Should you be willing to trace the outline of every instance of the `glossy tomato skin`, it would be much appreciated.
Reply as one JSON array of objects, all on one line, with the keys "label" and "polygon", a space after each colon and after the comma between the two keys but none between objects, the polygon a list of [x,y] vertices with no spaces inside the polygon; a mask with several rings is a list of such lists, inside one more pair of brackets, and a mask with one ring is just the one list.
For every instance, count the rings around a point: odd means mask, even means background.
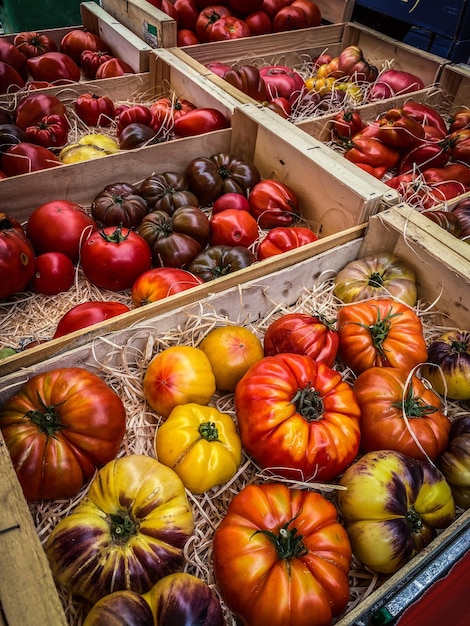
[{"label": "glossy tomato skin", "polygon": [[267,327],[264,338],[264,356],[272,356],[279,353],[291,353],[307,355],[316,361],[322,361],[332,368],[337,354],[339,341],[337,333],[329,322],[321,317],[299,312],[300,313],[285,313]]},{"label": "glossy tomato skin", "polygon": [[336,508],[320,494],[306,490],[291,489],[286,485],[277,482],[249,485],[232,498],[225,516],[215,532],[213,546],[213,561],[215,578],[223,599],[230,609],[242,619],[245,624],[269,624],[279,626],[294,623],[298,626],[326,626],[345,608],[349,599],[348,571],[351,561],[351,546],[345,530],[338,521]]},{"label": "glossy tomato skin", "polygon": [[98,51],[104,51],[108,50],[108,46],[100,37],[89,31],[77,29],[73,29],[65,34],[60,43],[60,51],[68,55],[74,60],[76,64],[79,64],[81,59],[81,55],[85,50]]},{"label": "glossy tomato skin", "polygon": [[67,111],[63,102],[55,96],[42,93],[32,93],[21,100],[16,109],[15,114],[15,124],[25,130],[27,127],[37,123],[45,116],[55,114],[66,115]]},{"label": "glossy tomato skin", "polygon": [[291,3],[291,0],[263,0],[262,4],[261,9],[267,13],[272,20],[280,9],[287,6]]},{"label": "glossy tomato skin", "polygon": [[26,55],[19,50],[14,44],[3,38],[0,42],[0,61],[7,64],[14,69],[24,78],[26,78],[26,65],[27,59]]},{"label": "glossy tomato skin", "polygon": [[216,21],[212,27],[209,38],[209,42],[218,41],[222,41],[247,37],[251,36],[251,30],[245,21],[239,18],[232,16],[226,16]]},{"label": "glossy tomato skin", "polygon": [[427,360],[427,349],[421,321],[415,312],[409,306],[387,298],[373,299],[344,306],[338,311],[337,322],[339,338],[339,354],[344,363],[358,374],[371,367],[399,367],[408,372],[417,365]]},{"label": "glossy tomato skin", "polygon": [[143,389],[145,397],[151,408],[166,420],[175,407],[191,402],[207,406],[216,389],[215,378],[208,358],[202,350],[193,346],[177,345],[165,349],[158,353],[148,364],[143,381]]},{"label": "glossy tomato skin", "polygon": [[298,97],[305,87],[304,82],[300,75],[293,69],[285,66],[277,65],[272,66],[268,66],[260,68],[260,73],[267,86],[268,94],[270,99],[277,97],[283,97],[291,101],[293,96]]},{"label": "glossy tomato skin", "polygon": [[90,301],[81,303],[73,307],[66,312],[59,321],[53,336],[53,340],[70,333],[101,322],[116,316],[127,312],[130,310],[128,306],[122,303],[109,301],[99,302]]},{"label": "glossy tomato skin", "polygon": [[29,218],[26,227],[26,232],[37,254],[42,254],[48,252],[60,252],[68,256],[74,263],[78,262],[80,246],[96,228],[93,218],[75,203],[67,200],[53,200],[34,209]]},{"label": "glossy tomato skin", "polygon": [[308,27],[308,20],[304,11],[299,7],[290,4],[289,6],[281,8],[276,14],[273,19],[273,32],[287,31],[300,29]]},{"label": "glossy tomato skin", "polygon": [[75,275],[75,269],[73,264],[69,257],[60,252],[48,252],[36,257],[36,270],[31,282],[32,288],[35,292],[48,295],[55,295],[59,293],[68,291],[73,284]]},{"label": "glossy tomato skin", "polygon": [[187,99],[175,97],[164,97],[156,100],[150,106],[150,110],[157,122],[159,126],[164,126],[170,129],[175,120],[183,116],[187,113],[196,109],[196,105]]},{"label": "glossy tomato skin", "polygon": [[154,620],[151,608],[148,603],[141,594],[130,590],[123,590],[113,592],[105,596],[96,602],[87,614],[82,626],[103,626],[107,624],[110,626],[112,622],[119,624],[133,624],[133,626],[154,626]]},{"label": "glossy tomato skin", "polygon": [[0,412],[0,426],[11,456],[20,483],[27,500],[55,499],[73,496],[91,478],[96,469],[111,460],[117,453],[124,435],[126,414],[124,406],[118,395],[100,378],[87,370],[77,367],[52,369],[31,377],[15,395],[5,402]]},{"label": "glossy tomato skin", "polygon": [[299,201],[293,189],[280,181],[272,179],[263,179],[252,188],[249,196],[250,210],[252,215],[257,221],[260,228],[269,229],[282,226],[284,227],[294,225],[300,215]]},{"label": "glossy tomato skin", "polygon": [[198,135],[222,129],[229,128],[230,123],[224,114],[217,109],[209,107],[198,108],[188,112],[183,116],[176,119],[173,126],[173,130],[176,137],[185,137]]},{"label": "glossy tomato skin", "polygon": [[250,29],[252,35],[259,35],[268,34],[272,32],[272,22],[269,16],[266,12],[262,10],[250,12],[244,19]]},{"label": "glossy tomato skin", "polygon": [[147,125],[156,130],[160,127],[160,123],[153,114],[150,108],[144,105],[135,104],[125,108],[117,113],[117,132],[119,136],[125,128],[132,123],[139,123]]},{"label": "glossy tomato skin", "polygon": [[440,335],[430,342],[428,348],[428,360],[422,369],[423,376],[429,380],[435,390],[443,396],[457,400],[470,400],[470,331],[452,329]]},{"label": "glossy tomato skin", "polygon": [[129,183],[123,182],[117,182],[108,185],[97,194],[93,200],[91,206],[91,212],[92,216],[100,227],[107,226],[123,226],[127,228],[138,228],[144,218],[148,213],[148,205],[144,198],[141,196],[137,187]]},{"label": "glossy tomato skin", "polygon": [[77,64],[66,54],[59,52],[47,52],[42,55],[30,58],[27,62],[27,66],[30,73],[34,80],[42,80],[50,82],[56,85],[65,84],[69,82],[78,82],[80,78],[80,70]]},{"label": "glossy tomato skin", "polygon": [[109,78],[121,76],[127,74],[133,74],[135,73],[131,65],[122,59],[113,57],[100,64],[96,72],[95,78],[98,79]]},{"label": "glossy tomato skin", "polygon": [[431,463],[414,459],[391,449],[367,453],[347,469],[339,483],[347,489],[338,492],[339,508],[345,519],[347,532],[356,558],[373,571],[387,575],[397,571],[434,539],[437,530],[447,527],[455,518],[455,507],[450,487],[441,472]]},{"label": "glossy tomato skin", "polygon": [[354,459],[359,449],[360,432],[359,428],[360,410],[352,388],[342,380],[341,375],[321,361],[317,362],[305,355],[289,353],[282,353],[272,356],[267,356],[253,365],[237,385],[235,392],[235,406],[242,442],[246,450],[262,468],[273,468],[277,474],[293,479],[327,481],[337,477]]},{"label": "glossy tomato skin", "polygon": [[321,25],[322,19],[321,15],[321,11],[317,4],[311,0],[294,0],[291,4],[291,6],[300,8],[305,14],[307,18],[307,26],[310,27],[317,26]]},{"label": "glossy tomato skin", "polygon": [[26,134],[30,142],[35,143],[49,149],[58,148],[62,148],[67,143],[70,126],[67,117],[63,115],[54,114],[45,116],[35,125],[26,128]]},{"label": "glossy tomato skin", "polygon": [[0,60],[0,87],[1,93],[13,93],[18,91],[25,86],[25,81],[18,71],[14,68],[8,64]]},{"label": "glossy tomato skin", "polygon": [[304,227],[295,227],[297,226],[285,227],[280,226],[272,228],[264,239],[260,242],[257,248],[257,259],[262,260],[303,246],[318,240],[318,238],[314,232],[308,228]]},{"label": "glossy tomato skin", "polygon": [[143,180],[139,187],[140,194],[144,197],[152,211],[163,210],[171,216],[178,207],[185,206],[199,206],[199,201],[197,196],[189,190],[188,182],[184,175],[178,172],[166,172],[159,174],[153,174]]},{"label": "glossy tomato skin", "polygon": [[198,37],[201,42],[209,42],[212,28],[217,21],[223,17],[229,16],[233,15],[231,11],[227,6],[213,4],[202,9],[197,17],[195,29]]},{"label": "glossy tomato skin", "polygon": [[178,16],[178,30],[187,30],[194,31],[195,35],[196,23],[200,11],[199,9],[193,0],[175,0],[174,7]]},{"label": "glossy tomato skin", "polygon": [[177,46],[180,47],[194,45],[196,45],[200,43],[199,39],[194,31],[189,29],[178,29],[177,34]]},{"label": "glossy tomato skin", "polygon": [[188,266],[188,270],[206,282],[225,276],[228,274],[248,267],[256,261],[256,257],[247,247],[240,246],[213,245],[208,247],[199,253]]},{"label": "glossy tomato skin", "polygon": [[[113,460],[106,464],[91,483],[87,495],[71,513],[60,521],[49,537],[45,547],[55,580],[71,590],[74,594],[94,604],[101,598],[115,591],[131,589],[141,594],[146,593],[161,578],[182,569],[184,564],[183,547],[194,530],[194,518],[181,481],[174,471],[147,455],[131,454]],[[100,577],[96,579],[96,568],[100,569]]]},{"label": "glossy tomato skin", "polygon": [[247,197],[243,194],[235,192],[229,192],[217,198],[213,204],[211,212],[212,216],[227,209],[231,209],[249,211],[250,207]]},{"label": "glossy tomato skin", "polygon": [[227,209],[212,215],[210,222],[210,245],[243,246],[249,248],[257,239],[259,235],[258,226],[254,217],[247,211],[241,211],[237,209]]},{"label": "glossy tomato skin", "polygon": [[439,466],[451,488],[454,498],[456,504],[465,510],[470,509],[470,414],[464,414],[453,420],[449,436],[449,442],[448,446],[439,459]]},{"label": "glossy tomato skin", "polygon": [[152,267],[152,257],[150,247],[141,236],[130,229],[118,226],[110,226],[94,232],[86,241],[81,249],[81,265],[85,275],[89,281],[101,288],[113,291],[119,291],[131,288],[137,278]]},{"label": "glossy tomato skin", "polygon": [[104,95],[99,95],[92,93],[85,93],[78,96],[74,103],[74,109],[80,119],[89,126],[101,126],[105,127],[110,125],[114,118],[115,107],[112,99]]},{"label": "glossy tomato skin", "polygon": [[80,65],[85,76],[87,78],[91,80],[95,79],[99,67],[106,62],[112,60],[113,56],[106,51],[101,51],[85,50],[81,53],[80,60]]},{"label": "glossy tomato skin", "polygon": [[29,142],[22,142],[8,148],[2,156],[0,160],[0,167],[7,176],[15,176],[29,173],[60,166],[61,163],[56,155],[50,150],[40,145]]},{"label": "glossy tomato skin", "polygon": [[24,289],[34,275],[35,267],[35,258],[33,248],[29,240],[26,236],[20,224],[13,218],[3,213],[0,213],[0,273],[1,277],[0,286],[0,298],[6,298]]},{"label": "glossy tomato skin", "polygon": [[444,414],[444,408],[438,396],[424,385],[420,378],[414,375],[409,378],[407,372],[394,367],[373,367],[360,374],[353,385],[361,410],[361,447],[365,452],[387,449],[395,450],[417,459],[435,461],[447,447],[451,422]]},{"label": "glossy tomato skin", "polygon": [[47,52],[57,51],[57,45],[55,41],[44,32],[30,31],[25,31],[16,34],[14,38],[14,44],[22,54],[29,58],[43,54]]},{"label": "glossy tomato skin", "polygon": [[176,294],[187,289],[203,284],[203,280],[186,270],[177,268],[162,267],[150,269],[137,278],[133,285],[131,294],[134,305],[138,307]]}]

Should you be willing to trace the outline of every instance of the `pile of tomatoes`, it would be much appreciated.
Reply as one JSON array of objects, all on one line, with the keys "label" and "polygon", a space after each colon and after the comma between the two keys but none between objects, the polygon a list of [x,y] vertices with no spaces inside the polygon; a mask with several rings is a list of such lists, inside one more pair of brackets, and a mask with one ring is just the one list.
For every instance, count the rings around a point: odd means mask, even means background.
[{"label": "pile of tomatoes", "polygon": [[208,0],[147,0],[154,6],[173,18],[177,24],[177,46],[184,46],[217,41],[222,41],[297,29],[319,26],[322,22],[320,8],[311,0],[228,0],[215,3]]}]

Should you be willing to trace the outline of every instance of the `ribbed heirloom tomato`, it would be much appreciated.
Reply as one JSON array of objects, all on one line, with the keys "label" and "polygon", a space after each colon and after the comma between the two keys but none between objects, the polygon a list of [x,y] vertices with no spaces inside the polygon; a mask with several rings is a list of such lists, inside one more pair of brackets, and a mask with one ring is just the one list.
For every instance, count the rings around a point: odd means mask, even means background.
[{"label": "ribbed heirloom tomato", "polygon": [[188,271],[178,268],[160,267],[151,269],[139,276],[133,284],[131,295],[134,305],[137,307],[169,297],[196,286],[205,282]]},{"label": "ribbed heirloom tomato", "polygon": [[321,495],[312,491],[292,489],[281,483],[267,483],[259,485],[250,484],[232,498],[225,516],[215,532],[213,544],[213,559],[215,579],[226,604],[248,626],[285,626],[290,623],[299,626],[330,626],[334,617],[343,611],[349,600],[349,588],[348,573],[351,560],[351,546],[345,530],[338,521],[336,507]]}]

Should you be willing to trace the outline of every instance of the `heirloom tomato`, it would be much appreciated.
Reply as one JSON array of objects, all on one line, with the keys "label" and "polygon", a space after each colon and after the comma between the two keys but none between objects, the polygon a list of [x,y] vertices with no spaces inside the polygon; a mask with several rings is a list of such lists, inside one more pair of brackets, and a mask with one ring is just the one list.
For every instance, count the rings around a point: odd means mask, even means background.
[{"label": "heirloom tomato", "polygon": [[43,204],[33,210],[26,225],[26,232],[37,254],[42,254],[46,252],[60,252],[68,256],[75,264],[78,260],[81,246],[97,227],[91,216],[76,203],[66,200],[54,200]]},{"label": "heirloom tomato", "polygon": [[33,276],[35,271],[35,254],[30,241],[27,237],[20,224],[13,218],[0,211],[0,298],[6,298],[26,288]]},{"label": "heirloom tomato", "polygon": [[41,55],[47,52],[57,51],[57,44],[53,39],[44,32],[30,31],[24,31],[15,35],[14,40],[14,44],[18,49],[21,52],[28,58]]},{"label": "heirloom tomato", "polygon": [[85,76],[90,80],[94,80],[99,67],[106,62],[112,60],[114,57],[107,51],[101,51],[85,50],[81,53],[80,60],[80,65]]},{"label": "heirloom tomato", "polygon": [[[160,626],[173,626],[177,624],[186,625],[196,624],[200,626],[224,626],[225,622],[220,602],[218,597],[207,583],[200,578],[185,572],[179,572],[162,578],[143,596],[148,603],[155,618],[155,622]],[[140,626],[138,623],[131,626]],[[103,626],[101,623],[95,626]]]},{"label": "heirloom tomato", "polygon": [[340,139],[351,139],[356,134],[364,128],[364,123],[359,112],[351,109],[343,109],[337,113],[336,113],[332,121],[332,124],[334,132]]},{"label": "heirloom tomato", "polygon": [[403,103],[402,110],[408,115],[412,117],[424,126],[432,126],[438,129],[443,137],[444,137],[448,134],[446,122],[436,109],[432,106],[417,102],[411,99]]},{"label": "heirloom tomato", "polygon": [[266,101],[268,98],[265,81],[261,77],[259,69],[256,66],[244,64],[237,68],[230,68],[224,73],[223,78],[232,85],[255,100],[262,102]]},{"label": "heirloom tomato", "polygon": [[242,448],[235,424],[231,416],[221,412],[215,407],[190,402],[175,407],[164,422],[158,426],[155,437],[155,450],[158,460],[169,467],[178,474],[185,487],[195,494],[200,494],[226,482],[234,476],[241,463]]},{"label": "heirloom tomato", "polygon": [[79,95],[74,104],[75,111],[79,118],[88,126],[108,126],[113,122],[115,109],[113,100],[107,96],[103,95],[99,95],[88,92]]},{"label": "heirloom tomato", "polygon": [[452,117],[450,121],[449,131],[452,132],[463,129],[470,128],[470,108],[464,108],[464,109],[457,111]]},{"label": "heirloom tomato", "polygon": [[249,484],[232,498],[225,516],[215,531],[213,545],[213,564],[216,583],[227,606],[249,626],[268,624],[272,626],[285,626],[290,623],[299,626],[330,626],[333,618],[344,610],[349,600],[349,586],[348,573],[351,561],[351,546],[345,530],[338,520],[335,506],[320,494],[309,490],[292,489],[281,483]]},{"label": "heirloom tomato", "polygon": [[101,322],[126,312],[130,310],[128,306],[119,302],[108,301],[98,302],[91,301],[78,304],[70,309],[60,318],[53,336],[53,340],[67,334]]},{"label": "heirloom tomato", "polygon": [[448,527],[455,517],[455,507],[450,487],[441,472],[430,462],[414,459],[396,451],[382,450],[367,453],[347,469],[339,483],[347,489],[338,491],[338,503],[346,522],[346,528],[355,557],[373,571],[388,575],[397,571],[432,541],[436,535],[436,530]]},{"label": "heirloom tomato", "polygon": [[196,23],[200,10],[197,6],[194,0],[175,0],[174,5],[178,18],[178,30],[190,30],[195,32]]},{"label": "heirloom tomato", "polygon": [[288,186],[280,181],[272,179],[264,179],[256,184],[251,190],[249,195],[250,211],[257,221],[260,228],[267,229],[284,226],[292,226],[300,216],[299,201],[294,191]]},{"label": "heirloom tomato", "polygon": [[215,22],[210,29],[209,40],[210,42],[219,41],[223,41],[242,38],[251,36],[251,31],[245,20],[232,16],[224,16]]},{"label": "heirloom tomato", "polygon": [[66,84],[72,82],[78,82],[80,78],[80,70],[76,62],[69,56],[61,52],[47,52],[39,56],[32,57],[27,60],[27,67],[30,74],[34,80],[47,81],[56,85]]},{"label": "heirloom tomato", "polygon": [[466,128],[455,131],[449,135],[449,140],[451,144],[452,158],[456,161],[470,165],[470,128]]},{"label": "heirloom tomato", "polygon": [[190,190],[196,195],[202,205],[209,205],[222,195],[229,192],[236,192],[246,195],[261,179],[260,174],[255,164],[238,158],[228,153],[217,153],[209,157],[201,157],[191,160],[186,169],[186,176]]},{"label": "heirloom tomato", "polygon": [[375,298],[381,296],[394,298],[411,306],[415,306],[417,298],[416,280],[415,271],[394,254],[388,253],[380,253],[380,254],[363,257],[352,261],[339,271],[334,280],[335,284],[334,293],[342,302],[348,303]]},{"label": "heirloom tomato", "polygon": [[75,276],[75,269],[73,264],[69,257],[60,252],[47,252],[36,257],[36,266],[34,275],[31,282],[32,289],[37,293],[49,295],[55,295],[59,293],[68,291],[73,284]]},{"label": "heirloom tomato", "polygon": [[428,346],[428,358],[422,369],[422,373],[429,381],[437,392],[451,399],[458,400],[470,400],[470,331],[458,330],[449,330],[430,342]]},{"label": "heirloom tomato", "polygon": [[424,216],[431,220],[456,237],[460,238],[462,235],[462,226],[456,214],[455,215],[452,211],[435,209],[429,209],[419,212]]},{"label": "heirloom tomato", "polygon": [[227,209],[231,209],[249,211],[250,207],[247,197],[243,194],[235,192],[230,192],[224,194],[215,200],[212,206],[212,210],[211,212],[212,216]]},{"label": "heirloom tomato", "polygon": [[184,560],[183,547],[194,530],[194,518],[181,481],[176,473],[150,456],[137,454],[132,454],[110,461],[96,475],[87,494],[73,510],[57,524],[47,540],[45,547],[54,578],[71,592],[93,604],[113,591],[130,590],[142,594],[150,590],[158,580],[183,568]]},{"label": "heirloom tomato", "polygon": [[26,55],[21,52],[13,43],[8,41],[5,39],[0,39],[0,61],[8,65],[25,78],[27,73],[25,70],[27,59]]},{"label": "heirloom tomato", "polygon": [[231,10],[226,6],[214,4],[207,6],[200,11],[196,21],[195,30],[198,37],[201,42],[209,42],[212,28],[216,22],[223,17],[232,15]]},{"label": "heirloom tomato", "polygon": [[121,150],[130,150],[153,144],[158,143],[158,138],[156,132],[148,125],[136,123],[131,123],[123,129],[119,136],[119,146]]},{"label": "heirloom tomato", "polygon": [[165,172],[158,174],[153,174],[143,180],[139,187],[140,194],[144,197],[152,211],[164,211],[171,216],[179,206],[199,206],[199,201],[195,194],[189,190],[187,181],[184,175],[178,172]]},{"label": "heirloom tomato", "polygon": [[[160,122],[156,120],[150,108],[145,105],[135,104],[119,110],[117,116],[117,134],[120,135],[127,126],[133,123],[139,123],[150,126],[152,128],[156,131],[160,128]],[[113,111],[114,113],[114,106]]]},{"label": "heirloom tomato", "polygon": [[387,145],[400,150],[408,149],[418,144],[424,138],[425,134],[423,125],[413,117],[407,114],[403,109],[395,108],[389,110],[379,118],[379,125],[378,138]]},{"label": "heirloom tomato", "polygon": [[244,19],[250,29],[252,35],[261,35],[268,34],[272,32],[272,22],[269,16],[266,12],[262,10],[257,10],[259,11],[254,11],[246,15]]},{"label": "heirloom tomato", "polygon": [[89,281],[98,287],[114,291],[130,289],[138,277],[152,267],[152,255],[148,243],[137,233],[130,229],[119,226],[110,226],[96,231],[86,240],[81,249],[81,266],[86,277]]},{"label": "heirloom tomato", "polygon": [[350,367],[356,375],[371,367],[397,367],[409,371],[419,364],[427,361],[427,350],[421,321],[416,313],[408,306],[388,298],[366,300],[345,305],[338,311],[337,324],[339,339],[339,355],[346,366]]},{"label": "heirloom tomato", "polygon": [[144,375],[143,386],[144,395],[151,408],[166,419],[176,406],[192,402],[204,405],[208,404],[216,389],[215,380],[209,359],[201,349],[191,346],[177,345],[165,349],[158,353],[150,362]]},{"label": "heirloom tomato", "polygon": [[278,97],[283,97],[290,101],[294,98],[297,98],[303,91],[305,87],[303,79],[298,72],[289,67],[278,65],[266,66],[260,69],[260,74],[266,84],[269,100]]},{"label": "heirloom tomato", "polygon": [[207,107],[200,107],[188,112],[184,115],[175,120],[173,127],[173,131],[176,137],[184,137],[193,136],[230,127],[230,123],[226,116],[222,112],[215,108]]},{"label": "heirloom tomato", "polygon": [[272,356],[266,356],[251,367],[238,383],[235,392],[235,406],[242,442],[246,450],[261,467],[286,477],[306,481],[312,480],[325,481],[335,478],[354,460],[359,448],[360,432],[359,427],[360,409],[353,391],[347,382],[342,380],[341,374],[320,361],[315,361],[309,356],[290,353],[282,353]]},{"label": "heirloom tomato", "polygon": [[227,209],[211,216],[210,221],[210,245],[244,246],[248,248],[257,240],[259,235],[257,222],[250,212],[236,209]]},{"label": "heirloom tomato", "polygon": [[32,377],[9,399],[4,403],[0,411],[0,427],[25,496],[28,501],[64,498],[75,495],[93,475],[97,467],[101,467],[116,456],[125,432],[126,413],[121,399],[103,380],[93,373],[78,367],[64,367],[47,371]]},{"label": "heirloom tomato", "polygon": [[300,7],[296,6],[292,3],[287,6],[280,9],[275,15],[272,21],[273,32],[289,31],[306,28],[309,26],[309,20],[305,12]]},{"label": "heirloom tomato", "polygon": [[0,93],[14,93],[19,91],[25,87],[25,81],[18,71],[14,68],[8,64],[0,60]]},{"label": "heirloom tomato", "polygon": [[50,149],[53,148],[61,148],[67,143],[70,126],[66,115],[53,114],[55,115],[47,115],[34,125],[27,127],[25,132],[29,141]]},{"label": "heirloom tomato", "polygon": [[312,0],[294,0],[291,4],[291,6],[301,8],[307,17],[307,23],[308,27],[317,26],[321,25],[322,18],[320,9],[318,5]]},{"label": "heirloom tomato", "polygon": [[368,136],[360,131],[359,133],[352,137],[351,143],[344,154],[346,159],[357,164],[365,164],[375,168],[378,167],[384,167],[388,169],[392,169],[398,164],[400,157],[400,151],[384,143],[375,137]]},{"label": "heirloom tomato", "polygon": [[439,466],[451,488],[455,502],[460,507],[466,510],[470,508],[470,415],[467,413],[456,418],[452,423],[449,435],[449,442],[448,446],[439,459]]},{"label": "heirloom tomato", "polygon": [[150,106],[150,110],[159,126],[163,126],[171,128],[175,120],[183,116],[187,113],[196,109],[196,105],[186,99],[174,96],[172,97],[162,97],[153,102]]},{"label": "heirloom tomato", "polygon": [[237,384],[241,378],[252,365],[264,356],[261,341],[250,329],[237,325],[226,325],[213,328],[205,336],[198,347],[206,354],[211,364],[215,379],[217,389],[223,391],[234,392]]},{"label": "heirloom tomato", "polygon": [[8,176],[15,176],[43,170],[59,166],[61,163],[57,156],[49,149],[37,144],[26,141],[9,147],[3,154],[0,160],[0,166],[2,171]]},{"label": "heirloom tomato", "polygon": [[258,260],[262,260],[303,246],[318,240],[318,238],[314,232],[308,228],[304,227],[284,227],[281,226],[271,229],[259,244],[256,251]]},{"label": "heirloom tomato", "polygon": [[409,376],[406,371],[392,367],[372,367],[360,374],[356,380],[353,387],[361,410],[361,448],[366,452],[386,449],[395,450],[417,459],[435,461],[447,446],[451,421],[443,414],[443,406],[439,398],[434,392],[424,385],[421,379],[414,375]]},{"label": "heirloom tomato", "polygon": [[188,270],[206,282],[222,277],[250,266],[257,260],[254,255],[248,248],[241,246],[214,245],[206,248],[195,257],[188,267]]},{"label": "heirloom tomato", "polygon": [[148,212],[148,206],[146,200],[141,196],[138,188],[130,183],[120,182],[109,184],[96,195],[91,204],[91,213],[96,222],[100,226],[116,226],[121,225],[128,228],[135,228],[139,226]]},{"label": "heirloom tomato", "polygon": [[76,163],[102,157],[119,152],[120,148],[116,140],[109,135],[92,132],[80,137],[77,142],[68,144],[63,148],[59,154],[60,161],[64,164]]},{"label": "heirloom tomato", "polygon": [[178,28],[177,33],[177,47],[180,47],[199,44],[200,42],[196,34],[193,30],[186,29],[182,29]]},{"label": "heirloom tomato", "polygon": [[458,202],[452,209],[452,213],[456,216],[461,226],[461,232],[460,236],[466,240],[469,240],[470,236],[470,198],[467,198]]},{"label": "heirloom tomato", "polygon": [[328,367],[333,367],[338,349],[338,336],[331,323],[321,316],[298,312],[300,313],[285,313],[268,325],[264,337],[264,356],[272,356],[279,353],[291,353],[307,355],[316,361],[323,361]]},{"label": "heirloom tomato", "polygon": [[180,206],[171,216],[164,211],[153,211],[143,218],[138,232],[148,243],[152,252],[153,263],[157,267],[163,266],[184,269],[206,245],[209,239],[210,227],[209,220],[206,215],[199,207],[189,206]]},{"label": "heirloom tomato", "polygon": [[378,100],[391,98],[395,96],[401,96],[405,94],[424,89],[425,85],[421,78],[409,72],[400,70],[388,69],[379,74],[370,91],[370,96],[372,100]]},{"label": "heirloom tomato", "polygon": [[55,96],[42,93],[33,93],[28,95],[20,101],[15,111],[15,124],[23,130],[32,125],[36,124],[45,116],[55,114],[66,115],[67,111],[63,102]]},{"label": "heirloom tomato", "polygon": [[16,145],[24,141],[28,141],[28,138],[26,134],[26,131],[20,128],[15,124],[7,122],[0,124],[0,155],[4,152],[11,146]]},{"label": "heirloom tomato", "polygon": [[68,55],[78,64],[80,63],[81,55],[85,50],[96,51],[104,51],[108,49],[107,44],[99,37],[93,33],[85,30],[77,29],[72,29],[65,34],[60,43],[60,51]]},{"label": "heirloom tomato", "polygon": [[134,305],[138,307],[166,298],[196,286],[203,284],[203,280],[197,277],[188,271],[177,268],[161,267],[151,269],[139,276],[133,284],[131,294]]},{"label": "heirloom tomato", "polygon": [[103,597],[91,607],[84,620],[83,626],[154,626],[154,620],[151,608],[143,595],[131,590],[122,590],[113,592]]},{"label": "heirloom tomato", "polygon": [[119,58],[113,57],[100,64],[96,72],[95,78],[98,79],[110,78],[122,76],[126,74],[133,74],[135,73],[131,65]]}]

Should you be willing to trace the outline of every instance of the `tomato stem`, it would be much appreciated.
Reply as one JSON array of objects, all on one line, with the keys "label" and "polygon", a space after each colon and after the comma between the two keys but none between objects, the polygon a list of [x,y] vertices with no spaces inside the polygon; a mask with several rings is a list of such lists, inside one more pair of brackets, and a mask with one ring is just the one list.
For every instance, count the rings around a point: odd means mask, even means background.
[{"label": "tomato stem", "polygon": [[120,511],[120,512],[114,514],[110,514],[109,518],[110,530],[111,535],[115,543],[122,545],[126,543],[130,537],[136,535],[138,530],[138,522],[127,512]]},{"label": "tomato stem", "polygon": [[422,528],[423,524],[421,518],[417,512],[412,508],[407,510],[405,518],[408,525],[413,532],[417,533]]},{"label": "tomato stem", "polygon": [[391,326],[390,322],[392,318],[399,317],[402,313],[392,313],[392,307],[390,307],[389,311],[385,317],[381,320],[380,314],[380,310],[377,306],[377,319],[375,323],[367,326],[367,325],[359,323],[358,325],[369,330],[371,337],[374,346],[383,358],[386,358],[383,344],[387,337]]},{"label": "tomato stem", "polygon": [[254,532],[252,536],[253,536],[259,533],[265,536],[275,546],[279,559],[286,559],[299,558],[308,554],[308,550],[303,542],[303,535],[297,535],[297,528],[288,529],[290,526],[300,514],[300,511],[295,517],[284,524],[279,530],[278,534],[270,530],[260,529]]},{"label": "tomato stem", "polygon": [[382,287],[384,283],[383,276],[383,275],[378,272],[372,272],[369,277],[368,286],[376,288],[378,288]]},{"label": "tomato stem", "polygon": [[213,422],[204,422],[199,427],[199,433],[201,437],[208,441],[217,441],[219,437],[218,432],[217,425]]},{"label": "tomato stem", "polygon": [[291,402],[296,406],[297,412],[308,422],[321,419],[324,412],[324,404],[321,396],[318,391],[313,388],[310,383],[303,389],[298,389]]},{"label": "tomato stem", "polygon": [[409,383],[406,395],[403,401],[398,401],[392,404],[393,408],[402,409],[407,417],[416,418],[421,418],[436,412],[438,408],[423,401],[421,397],[414,396],[413,389],[413,385]]},{"label": "tomato stem", "polygon": [[42,408],[43,409],[36,409],[28,411],[24,416],[39,427],[40,431],[47,435],[49,437],[54,437],[55,433],[65,428],[61,421],[59,413],[56,411],[56,407],[60,406],[62,403],[55,405],[47,406],[39,395],[38,392],[38,400]]}]

